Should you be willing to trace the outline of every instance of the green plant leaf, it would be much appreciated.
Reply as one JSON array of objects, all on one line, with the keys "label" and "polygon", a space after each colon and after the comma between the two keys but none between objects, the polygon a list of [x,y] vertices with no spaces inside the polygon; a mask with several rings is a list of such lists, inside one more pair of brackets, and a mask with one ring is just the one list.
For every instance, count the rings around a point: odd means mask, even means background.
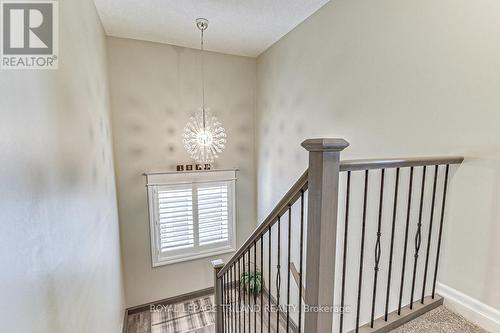
[{"label": "green plant leaf", "polygon": [[243,290],[247,293],[252,294],[256,294],[261,292],[262,288],[262,274],[259,270],[255,272],[246,272],[241,274],[240,277],[240,285]]}]

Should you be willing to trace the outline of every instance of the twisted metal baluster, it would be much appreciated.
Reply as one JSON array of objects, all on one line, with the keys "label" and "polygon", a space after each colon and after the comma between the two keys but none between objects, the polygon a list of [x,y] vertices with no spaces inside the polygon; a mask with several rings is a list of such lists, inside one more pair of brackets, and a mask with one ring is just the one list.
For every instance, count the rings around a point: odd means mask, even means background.
[{"label": "twisted metal baluster", "polygon": [[413,275],[411,292],[410,299],[410,309],[413,309],[413,303],[415,287],[416,273],[418,262],[419,252],[421,245],[421,231],[422,223],[423,205],[425,190],[425,186],[426,166],[423,166],[423,171],[421,189],[421,193],[419,213],[419,218],[417,226],[417,231],[415,237],[415,247],[414,262]]},{"label": "twisted metal baluster", "polygon": [[375,250],[375,257],[374,278],[374,282],[372,302],[372,309],[370,325],[372,329],[374,324],[376,297],[377,289],[377,285],[379,266],[381,255],[381,234],[382,236],[381,230],[382,218],[383,196],[384,189],[383,187],[384,183],[385,169],[382,169],[381,174],[380,196],[379,201],[379,212],[378,221],[377,238]]},{"label": "twisted metal baluster", "polygon": [[396,173],[394,197],[393,215],[392,226],[391,237],[390,254],[389,259],[388,278],[386,294],[386,303],[384,320],[387,321],[388,319],[389,304],[390,292],[391,277],[392,271],[392,264],[394,245],[394,239],[396,220],[397,206],[399,179],[400,168],[397,168]]}]

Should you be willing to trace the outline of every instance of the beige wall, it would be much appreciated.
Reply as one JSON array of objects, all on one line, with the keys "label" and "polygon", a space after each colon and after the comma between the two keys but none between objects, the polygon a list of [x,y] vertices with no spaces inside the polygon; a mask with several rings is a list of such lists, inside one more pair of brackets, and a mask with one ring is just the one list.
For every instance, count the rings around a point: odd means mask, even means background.
[{"label": "beige wall", "polygon": [[0,72],[0,219],[0,320],[3,332],[32,333],[120,332],[123,319],[124,301],[119,244],[119,237],[110,126],[105,40],[103,31],[92,0],[66,0],[60,2],[60,69],[52,71],[33,70]]},{"label": "beige wall", "polygon": [[496,308],[500,308],[500,208],[497,203],[500,195],[500,33],[500,2],[493,0],[468,1],[464,0],[415,0],[407,1],[385,0],[374,2],[358,0],[337,0],[329,3],[258,58],[257,126],[258,214],[260,221],[307,166],[307,154],[299,145],[303,139],[313,137],[343,137],[351,143],[343,157],[380,157],[440,154],[460,154],[466,156],[466,161],[453,177],[440,278],[442,282]]},{"label": "beige wall", "polygon": [[[200,259],[156,268],[151,268],[149,226],[145,180],[141,173],[146,171],[175,170],[176,164],[191,162],[182,145],[182,131],[190,115],[200,107],[201,89],[198,51],[181,47],[122,39],[108,38],[109,58],[112,93],[113,129],[123,257],[125,276],[127,305],[132,306],[213,286],[213,272],[210,265],[211,258]],[[219,118],[227,130],[228,138],[227,148],[216,162],[215,168],[239,167],[237,186],[237,240],[240,245],[255,227],[254,124],[255,105],[256,63],[255,59],[211,53],[206,53],[206,104]]]}]

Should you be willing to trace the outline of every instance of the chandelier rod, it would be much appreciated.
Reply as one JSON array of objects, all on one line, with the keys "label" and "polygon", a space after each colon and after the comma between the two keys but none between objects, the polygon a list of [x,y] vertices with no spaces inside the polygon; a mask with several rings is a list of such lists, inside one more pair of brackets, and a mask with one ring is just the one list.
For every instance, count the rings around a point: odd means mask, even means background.
[{"label": "chandelier rod", "polygon": [[201,62],[202,90],[202,102],[203,122],[203,127],[205,130],[206,125],[205,114],[205,84],[204,65],[204,30],[201,30]]},{"label": "chandelier rod", "polygon": [[200,50],[201,50],[201,72],[202,94],[202,110],[203,128],[205,131],[206,127],[206,121],[205,98],[205,82],[204,59],[204,32],[208,27],[208,20],[203,18],[198,18],[196,21],[197,26],[201,32]]}]

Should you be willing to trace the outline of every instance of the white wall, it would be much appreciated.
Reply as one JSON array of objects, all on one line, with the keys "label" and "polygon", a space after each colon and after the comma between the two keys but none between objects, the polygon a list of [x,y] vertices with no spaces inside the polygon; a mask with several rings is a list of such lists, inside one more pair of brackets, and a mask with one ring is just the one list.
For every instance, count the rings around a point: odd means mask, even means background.
[{"label": "white wall", "polygon": [[[108,37],[111,83],[114,143],[122,245],[122,254],[124,265],[127,305],[133,306],[213,286],[213,273],[210,263],[211,257],[155,268],[151,268],[149,226],[145,180],[142,174],[146,171],[173,171],[177,164],[192,163],[182,146],[182,131],[190,115],[197,111],[201,103],[201,93],[199,51],[175,46]],[[255,213],[254,132],[256,74],[256,59],[206,52],[206,104],[218,117],[226,129],[228,136],[227,147],[215,164],[215,168],[239,167],[237,186],[237,241],[238,247],[256,227]]]},{"label": "white wall", "polygon": [[54,333],[99,332],[120,332],[123,318],[124,301],[119,244],[118,224],[109,115],[108,84],[106,65],[105,37],[93,3],[89,0],[66,0],[60,2],[60,69],[52,71],[0,71],[0,154],[2,161],[0,165],[0,317],[2,331],[23,333],[40,332]]},{"label": "white wall", "polygon": [[500,20],[500,2],[492,0],[468,1],[439,0],[409,1],[383,0],[375,2],[359,0],[337,0],[329,3],[259,57],[257,69],[257,114],[258,221],[265,216],[307,166],[307,153],[299,146],[302,140],[313,137],[343,137],[352,144],[343,154],[343,158],[464,154],[466,161],[453,177],[448,207],[440,281],[496,308],[500,308],[500,207],[496,204],[500,194],[500,74]]}]

